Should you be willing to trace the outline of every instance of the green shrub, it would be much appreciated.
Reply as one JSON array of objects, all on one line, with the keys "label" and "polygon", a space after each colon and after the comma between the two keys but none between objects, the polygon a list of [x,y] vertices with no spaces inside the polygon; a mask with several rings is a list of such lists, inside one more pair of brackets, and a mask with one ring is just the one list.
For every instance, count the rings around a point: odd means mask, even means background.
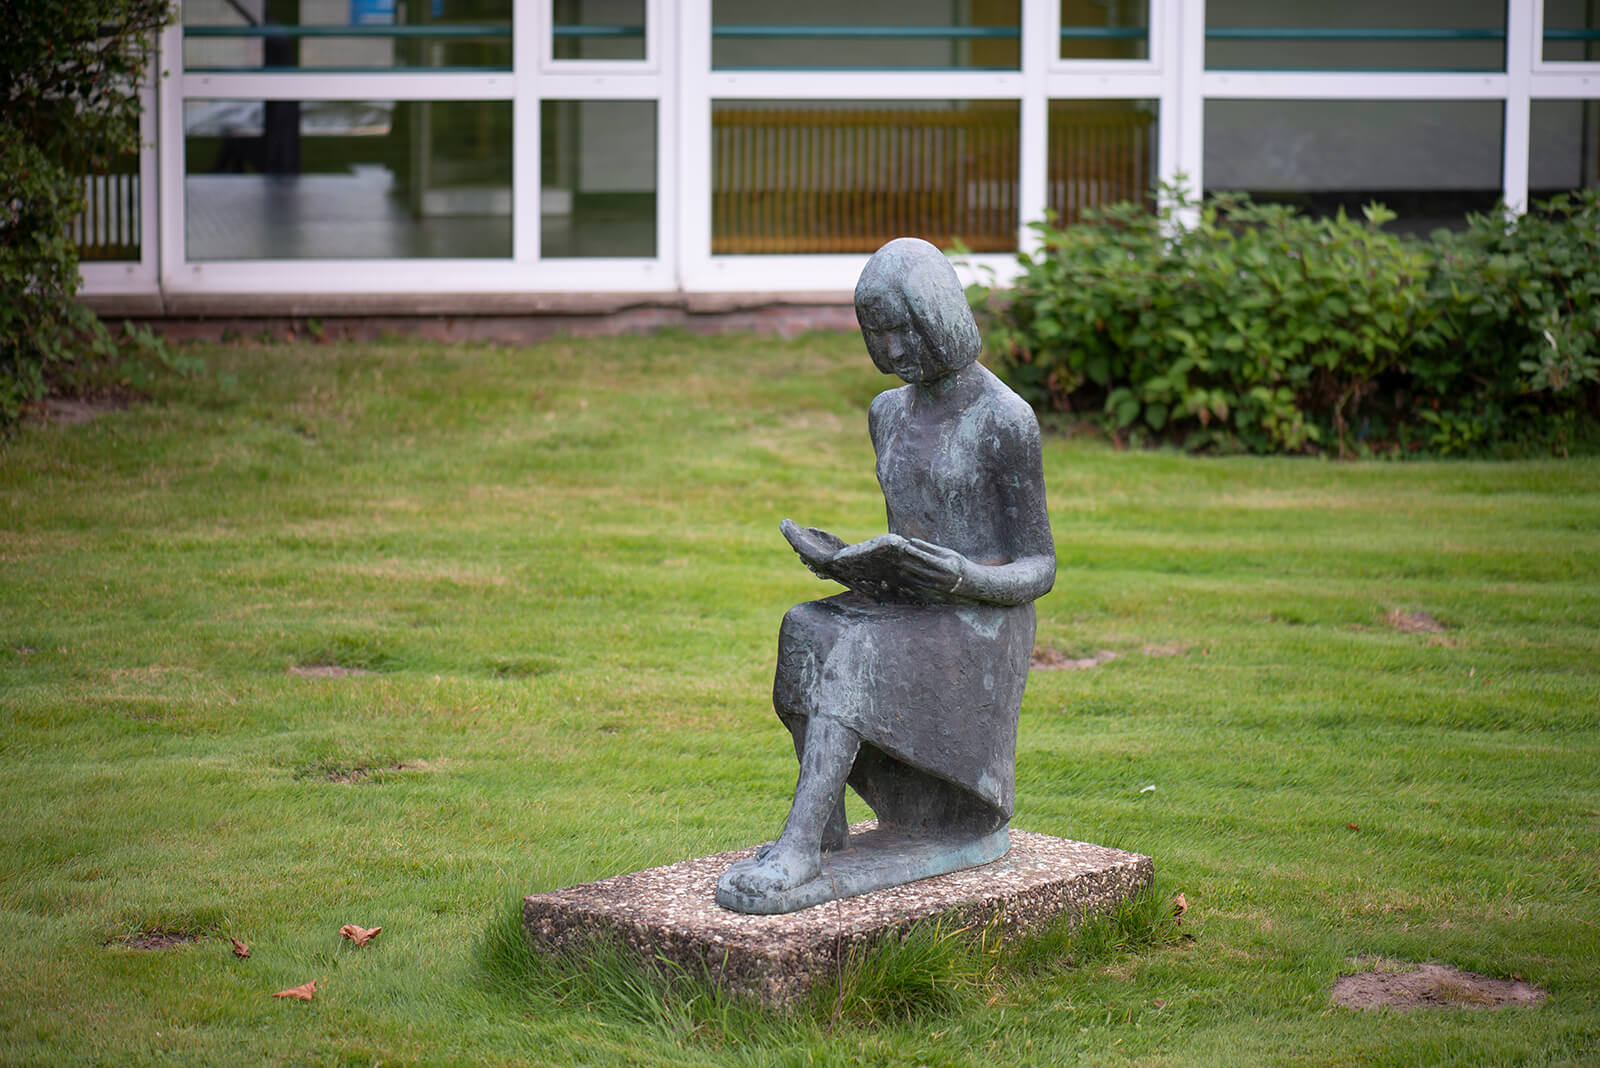
[{"label": "green shrub", "polygon": [[137,149],[138,79],[143,76],[155,34],[174,14],[168,0],[83,0],[71,4],[8,4],[0,47],[0,431],[10,426],[53,385],[80,386],[97,377],[144,373],[151,363],[171,365],[170,355],[146,333],[131,347],[120,343],[77,301],[78,253],[68,228],[83,208],[82,174],[105,165],[112,156]]},{"label": "green shrub", "polygon": [[1544,208],[1507,232],[1499,219],[1474,219],[1467,234],[1430,243],[1384,232],[1393,214],[1378,204],[1364,208],[1365,219],[1309,218],[1281,205],[1259,205],[1236,193],[1217,196],[1201,207],[1194,225],[1179,227],[1183,195],[1168,188],[1159,218],[1132,204],[1113,207],[1072,228],[1038,224],[1039,249],[1019,256],[1022,273],[1005,294],[978,287],[973,299],[987,311],[989,349],[1006,379],[1041,412],[1062,412],[1100,424],[1120,440],[1162,439],[1195,449],[1265,452],[1451,452],[1486,446],[1513,436],[1546,442],[1570,436],[1581,409],[1595,397],[1595,196]]},{"label": "green shrub", "polygon": [[1579,420],[1593,421],[1600,408],[1600,192],[1591,188],[1576,195],[1561,194],[1508,224],[1501,216],[1475,216],[1464,233],[1437,235],[1439,254],[1428,295],[1443,311],[1441,344],[1411,368],[1420,388],[1441,403],[1437,411],[1424,408],[1420,414],[1431,426],[1430,444],[1445,451],[1521,436],[1563,447],[1577,431]]}]

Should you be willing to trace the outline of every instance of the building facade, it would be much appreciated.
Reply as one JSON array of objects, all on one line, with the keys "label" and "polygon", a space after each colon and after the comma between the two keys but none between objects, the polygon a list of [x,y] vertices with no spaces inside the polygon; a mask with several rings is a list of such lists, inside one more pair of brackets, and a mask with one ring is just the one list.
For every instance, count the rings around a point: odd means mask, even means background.
[{"label": "building facade", "polygon": [[105,304],[178,313],[407,311],[426,293],[430,310],[527,309],[643,294],[836,294],[850,290],[867,254],[889,237],[916,233],[1005,274],[1047,210],[1070,222],[1086,209],[1121,200],[1150,201],[1157,181],[1204,193],[1231,188],[1325,213],[1380,199],[1416,232],[1600,180],[1600,0],[807,0],[184,0],[181,23],[166,32],[144,93],[143,151],[114,174],[86,176],[91,204],[80,224],[85,295]]}]

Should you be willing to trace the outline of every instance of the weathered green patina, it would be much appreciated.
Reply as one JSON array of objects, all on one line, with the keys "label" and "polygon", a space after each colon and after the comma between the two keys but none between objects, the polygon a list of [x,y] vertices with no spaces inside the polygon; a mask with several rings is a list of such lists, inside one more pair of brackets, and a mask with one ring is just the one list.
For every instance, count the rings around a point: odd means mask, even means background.
[{"label": "weathered green patina", "polygon": [[[813,572],[849,587],[849,592],[792,608],[781,626],[774,693],[776,713],[793,735],[801,772],[784,830],[775,843],[729,869],[717,885],[718,902],[747,913],[780,913],[984,863],[1006,853],[1012,808],[1017,720],[1034,639],[1034,602],[1054,584],[1055,559],[1045,502],[1038,423],[1028,405],[977,362],[981,340],[958,278],[938,249],[915,238],[885,244],[870,260],[855,290],[857,316],[874,365],[908,384],[875,397],[868,417],[890,532],[852,546],[823,531],[784,521],[781,530]],[[855,789],[878,817],[874,835],[850,837],[845,821],[844,786]]]}]

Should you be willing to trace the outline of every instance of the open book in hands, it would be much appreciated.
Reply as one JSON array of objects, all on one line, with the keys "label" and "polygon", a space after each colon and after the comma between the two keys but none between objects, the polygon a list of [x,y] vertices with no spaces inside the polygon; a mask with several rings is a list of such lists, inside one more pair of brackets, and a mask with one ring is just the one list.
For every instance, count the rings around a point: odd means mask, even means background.
[{"label": "open book in hands", "polygon": [[909,569],[914,560],[908,539],[890,532],[856,544],[847,544],[834,535],[816,528],[802,527],[787,518],[780,525],[780,530],[810,570],[821,577],[829,579],[881,601],[926,601],[943,599]]}]

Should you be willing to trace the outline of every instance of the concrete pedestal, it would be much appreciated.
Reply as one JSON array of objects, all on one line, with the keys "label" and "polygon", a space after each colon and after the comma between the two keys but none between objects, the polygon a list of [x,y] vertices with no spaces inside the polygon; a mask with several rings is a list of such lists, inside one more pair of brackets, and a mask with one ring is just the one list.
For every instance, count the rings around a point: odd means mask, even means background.
[{"label": "concrete pedestal", "polygon": [[984,924],[997,916],[1009,935],[1040,930],[1064,912],[1076,919],[1091,911],[1106,910],[1150,884],[1154,864],[1148,856],[1013,829],[1007,856],[980,866],[780,915],[745,915],[720,907],[714,900],[716,881],[732,862],[755,852],[755,846],[526,897],[523,910],[525,928],[536,947],[560,950],[597,934],[613,936],[646,959],[663,958],[739,992],[755,995],[768,1004],[783,1005],[802,997],[815,980],[831,978],[839,961],[854,947],[934,917],[954,915],[962,923]]}]

